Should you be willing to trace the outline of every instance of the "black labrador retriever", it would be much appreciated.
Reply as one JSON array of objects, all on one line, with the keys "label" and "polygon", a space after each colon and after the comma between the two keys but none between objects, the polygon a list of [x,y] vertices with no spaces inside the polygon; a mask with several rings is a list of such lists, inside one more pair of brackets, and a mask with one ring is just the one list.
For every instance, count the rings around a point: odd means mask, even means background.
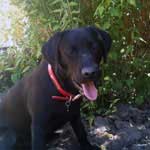
[{"label": "black labrador retriever", "polygon": [[[43,58],[39,66],[33,70],[33,72],[27,75],[10,89],[4,97],[1,103],[1,109],[0,122],[4,122],[7,124],[8,128],[16,134],[21,133],[25,134],[30,133],[31,137],[31,144],[32,150],[46,150],[46,139],[47,135],[52,133],[67,122],[71,122],[70,123],[77,137],[80,144],[81,150],[98,150],[99,148],[90,144],[87,139],[85,130],[81,121],[80,114],[80,104],[84,95],[88,100],[92,101],[96,100],[97,96],[97,91],[95,84],[100,76],[101,74],[100,66],[99,65],[102,58],[105,61],[109,50],[111,46],[111,39],[108,33],[95,27],[85,27],[83,28],[79,28],[56,33],[43,47],[42,50]],[[3,150],[11,150],[12,148],[8,146],[4,145]]]}]

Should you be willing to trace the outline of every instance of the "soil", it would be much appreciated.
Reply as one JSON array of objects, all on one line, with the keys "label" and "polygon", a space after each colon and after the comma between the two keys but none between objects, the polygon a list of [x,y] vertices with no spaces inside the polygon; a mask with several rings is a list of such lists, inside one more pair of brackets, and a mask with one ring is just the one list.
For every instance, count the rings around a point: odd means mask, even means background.
[{"label": "soil", "polygon": [[[89,128],[86,121],[83,120],[84,125],[85,124],[89,139],[92,144],[95,144],[100,147],[101,150],[150,150],[150,105],[148,104],[147,104],[141,108],[139,108],[132,106],[128,104],[118,104],[116,112],[111,115],[105,117],[97,116],[95,119],[93,126]],[[68,123],[67,125],[65,125],[63,129],[59,130],[59,136],[49,143],[49,150],[78,150],[79,146],[76,138],[71,128]]]}]

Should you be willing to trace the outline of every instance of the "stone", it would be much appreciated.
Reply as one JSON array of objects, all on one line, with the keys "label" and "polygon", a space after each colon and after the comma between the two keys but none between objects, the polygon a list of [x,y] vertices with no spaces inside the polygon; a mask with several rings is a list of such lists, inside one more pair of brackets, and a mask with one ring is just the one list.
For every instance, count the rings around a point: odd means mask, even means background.
[{"label": "stone", "polygon": [[119,129],[128,128],[133,127],[132,123],[125,121],[116,120],[115,123],[116,128]]},{"label": "stone", "polygon": [[150,144],[134,144],[133,146],[132,144],[131,150],[150,150]]},{"label": "stone", "polygon": [[99,134],[100,135],[104,133],[105,132],[110,130],[109,123],[107,119],[99,116],[99,117],[96,118],[94,122],[95,129],[94,132],[95,134]]},{"label": "stone", "polygon": [[123,142],[125,147],[126,146],[131,145],[137,142],[143,137],[142,134],[137,128],[133,127],[132,128],[128,128],[122,129],[119,131],[117,135],[120,136],[120,137]]}]

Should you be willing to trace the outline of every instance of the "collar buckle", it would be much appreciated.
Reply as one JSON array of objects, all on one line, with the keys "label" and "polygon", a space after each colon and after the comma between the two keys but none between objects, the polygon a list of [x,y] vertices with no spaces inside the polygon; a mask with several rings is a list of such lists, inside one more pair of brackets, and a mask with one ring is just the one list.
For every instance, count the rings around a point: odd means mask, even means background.
[{"label": "collar buckle", "polygon": [[71,105],[72,100],[72,96],[70,96],[68,101],[65,102],[65,106],[67,107],[67,111],[68,113]]}]

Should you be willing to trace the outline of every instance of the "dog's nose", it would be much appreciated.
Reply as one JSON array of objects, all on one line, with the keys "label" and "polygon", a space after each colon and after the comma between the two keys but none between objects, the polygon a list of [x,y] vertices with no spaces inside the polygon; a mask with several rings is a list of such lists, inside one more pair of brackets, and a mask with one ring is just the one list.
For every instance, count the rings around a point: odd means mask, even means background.
[{"label": "dog's nose", "polygon": [[88,78],[96,77],[100,72],[99,67],[98,66],[95,66],[91,67],[86,67],[82,68],[81,73],[83,77]]}]

